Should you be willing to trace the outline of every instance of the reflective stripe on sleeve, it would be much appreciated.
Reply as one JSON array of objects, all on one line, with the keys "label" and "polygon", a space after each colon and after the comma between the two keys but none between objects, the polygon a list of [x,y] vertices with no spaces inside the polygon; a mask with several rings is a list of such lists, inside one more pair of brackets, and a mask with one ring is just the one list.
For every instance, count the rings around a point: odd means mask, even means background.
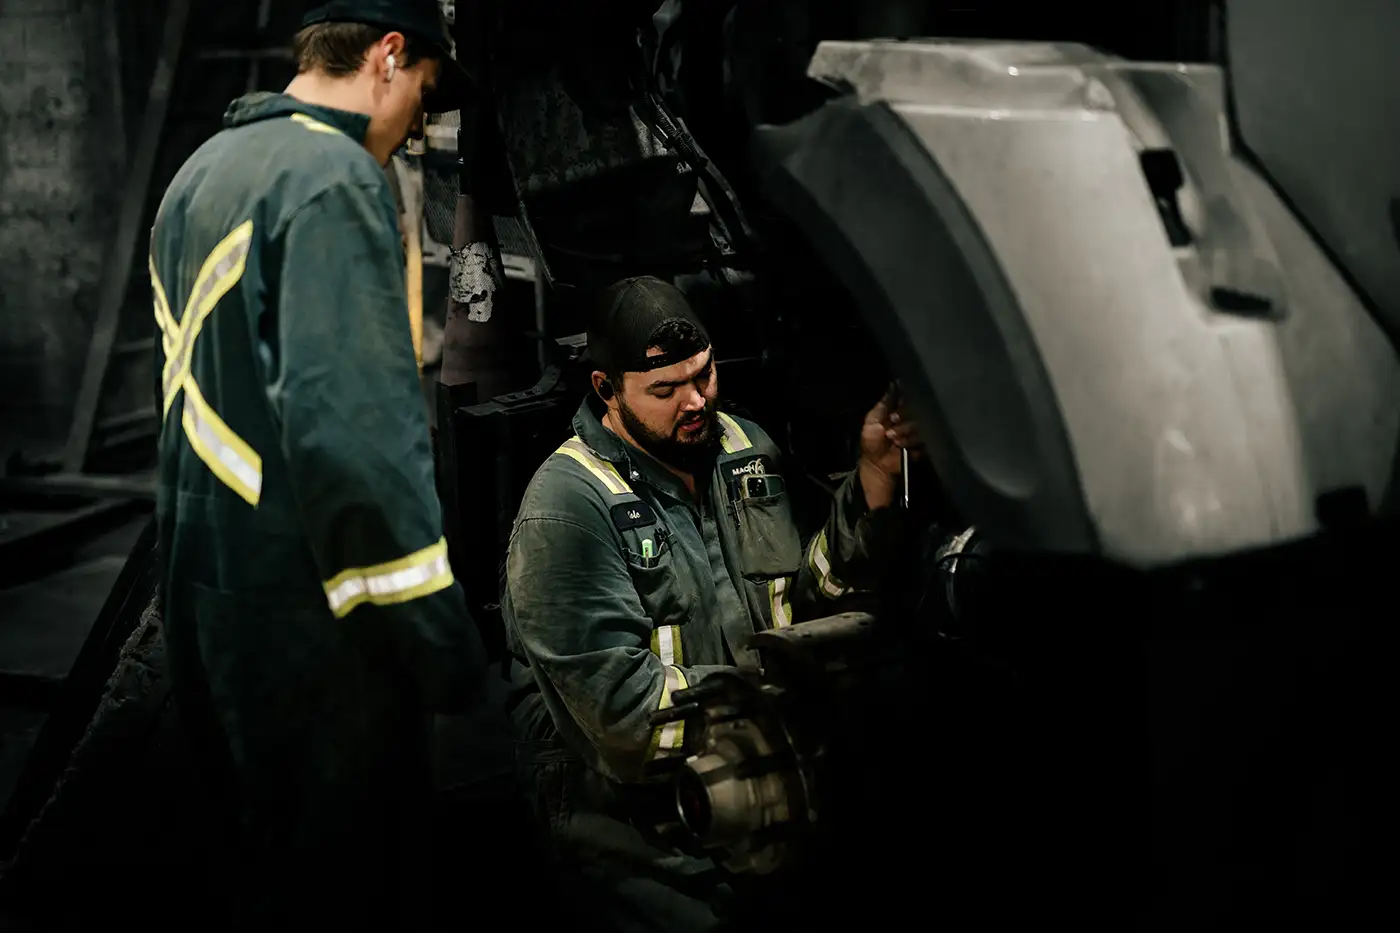
[{"label": "reflective stripe on sleeve", "polygon": [[162,386],[164,398],[163,415],[168,413],[185,377],[189,373],[193,347],[205,320],[221,300],[240,280],[244,272],[253,234],[253,222],[249,220],[238,226],[214,248],[204,262],[193,284],[162,372]]},{"label": "reflective stripe on sleeve", "polygon": [[[680,626],[663,626],[652,631],[651,650],[665,665],[663,687],[657,709],[662,710],[673,706],[673,693],[688,688],[688,680],[678,665],[684,663]],[[676,721],[658,726],[653,730],[648,757],[654,757],[658,754],[673,754],[682,748],[684,743],[684,721]]]},{"label": "reflective stripe on sleeve", "polygon": [[185,402],[182,415],[182,422],[185,433],[195,453],[218,478],[253,507],[258,505],[262,483],[261,460],[258,454],[232,430],[209,406],[191,375],[187,375],[184,380]]},{"label": "reflective stripe on sleeve", "polygon": [[347,569],[323,584],[331,611],[338,618],[344,617],[361,604],[392,605],[406,602],[432,594],[451,586],[454,580],[447,556],[447,546],[444,538],[433,545],[394,561],[368,567]]},{"label": "reflective stripe on sleeve", "polygon": [[665,665],[680,665],[684,663],[680,626],[672,625],[653,629],[651,643],[651,650]]},{"label": "reflective stripe on sleeve", "polygon": [[773,628],[784,628],[792,624],[792,618],[789,589],[790,579],[786,577],[770,580],[768,587],[771,611],[771,622]]},{"label": "reflective stripe on sleeve", "polygon": [[823,595],[833,599],[846,595],[851,589],[840,582],[831,571],[826,533],[824,529],[813,541],[809,548],[808,561],[820,591]]},{"label": "reflective stripe on sleeve", "polygon": [[746,433],[732,417],[721,412],[719,416],[722,425],[721,446],[726,453],[736,453],[748,449],[753,446]]},{"label": "reflective stripe on sleeve", "polygon": [[[684,744],[684,720],[662,724],[654,729],[649,756],[674,754],[682,749]],[[687,689],[689,685],[684,674],[679,668],[667,666],[665,670],[665,679],[658,709],[666,709],[673,705],[672,695],[677,691]]]},{"label": "reflective stripe on sleeve", "polygon": [[581,465],[597,479],[612,495],[626,495],[632,493],[632,489],[617,470],[613,464],[597,456],[577,436],[567,441],[557,449],[555,453],[568,457]]}]

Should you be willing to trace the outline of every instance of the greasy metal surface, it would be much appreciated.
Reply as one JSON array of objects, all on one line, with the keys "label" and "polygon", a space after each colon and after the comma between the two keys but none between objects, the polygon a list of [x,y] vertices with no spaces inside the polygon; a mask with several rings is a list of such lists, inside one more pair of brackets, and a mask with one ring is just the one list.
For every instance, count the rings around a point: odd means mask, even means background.
[{"label": "greasy metal surface", "polygon": [[60,683],[66,678],[93,625],[101,599],[111,588],[125,564],[123,556],[107,555],[65,570],[43,580],[12,588],[0,589],[0,617],[6,621],[0,642],[0,672],[41,677]]},{"label": "greasy metal surface", "polygon": [[63,456],[63,469],[70,473],[81,473],[87,465],[94,424],[107,375],[112,348],[116,342],[141,237],[148,193],[156,168],[158,151],[164,137],[166,119],[171,104],[174,81],[191,14],[191,0],[172,0],[164,27],[158,60],[151,81],[140,137],[130,163],[123,203],[117,220],[114,240],[105,266],[91,342],[78,393],[67,443]]},{"label": "greasy metal surface", "polygon": [[778,629],[773,629],[753,635],[751,644],[756,647],[779,645],[797,645],[806,642],[831,642],[864,636],[873,631],[874,617],[868,613],[850,612],[821,618]]},{"label": "greasy metal surface", "polygon": [[138,56],[120,40],[128,20],[158,18],[145,33],[159,40],[159,2],[139,6],[110,0],[84,3],[0,3],[0,44],[5,77],[0,87],[0,455],[9,455],[8,446],[29,448],[31,457],[48,459],[50,445],[62,445],[93,332],[102,267],[120,204],[132,120],[145,105],[145,87],[136,100],[123,94],[123,72],[150,68],[154,55]]},{"label": "greasy metal surface", "polygon": [[1225,0],[1227,45],[1236,130],[1276,184],[1344,264],[1373,302],[1393,338],[1400,338],[1400,124],[1400,58],[1395,53],[1395,39],[1400,33],[1400,4],[1388,0]]},{"label": "greasy metal surface", "polygon": [[[59,473],[39,476],[0,476],[0,502],[11,496],[72,496],[94,498],[140,499],[153,502],[156,494],[156,484],[154,474],[115,476],[92,474],[70,474]],[[4,517],[0,514],[0,531],[4,530]]]},{"label": "greasy metal surface", "polygon": [[[1373,506],[1383,498],[1400,429],[1400,362],[1361,304],[1264,184],[1227,147],[1223,77],[1213,66],[1141,65],[1111,59],[1081,45],[892,42],[822,43],[809,69],[813,77],[851,88],[862,101],[885,102],[951,181],[996,257],[1035,345],[1031,349],[1050,380],[1101,551],[1114,558],[1146,566],[1265,545],[1316,531],[1315,499],[1337,488],[1362,486]],[[1192,242],[1173,248],[1145,176],[1141,154],[1169,149],[1183,169],[1186,183],[1175,199]],[[973,437],[990,413],[964,400],[952,428]],[[1267,314],[1232,314],[1221,291],[1257,298],[1271,306]],[[1002,488],[1009,504],[1035,491],[1012,484]]]},{"label": "greasy metal surface", "polygon": [[565,75],[557,68],[510,81],[498,100],[501,126],[509,158],[523,196],[530,197],[557,190],[561,187],[667,153],[625,100],[614,96],[605,88],[586,88],[581,77]]}]

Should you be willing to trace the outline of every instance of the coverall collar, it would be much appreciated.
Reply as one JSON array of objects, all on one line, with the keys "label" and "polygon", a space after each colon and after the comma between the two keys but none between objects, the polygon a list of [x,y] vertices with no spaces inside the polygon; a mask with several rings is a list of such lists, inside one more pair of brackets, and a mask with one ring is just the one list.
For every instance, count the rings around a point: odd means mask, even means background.
[{"label": "coverall collar", "polygon": [[596,454],[615,465],[621,466],[628,463],[628,444],[603,425],[602,420],[605,414],[605,408],[601,401],[591,394],[584,398],[572,422],[572,427],[576,435]]},{"label": "coverall collar", "polygon": [[[602,422],[607,409],[595,395],[590,394],[584,398],[572,423],[575,434],[597,455],[613,464],[630,483],[640,479],[688,504],[694,501],[682,481],[648,454],[633,446],[609,430]],[[697,483],[705,483],[707,476],[696,476]]]},{"label": "coverall collar", "polygon": [[310,104],[284,94],[269,92],[256,92],[236,99],[229,106],[224,116],[224,126],[231,128],[269,119],[288,117],[298,114],[331,126],[363,145],[368,131],[370,120],[367,115],[349,112]]}]

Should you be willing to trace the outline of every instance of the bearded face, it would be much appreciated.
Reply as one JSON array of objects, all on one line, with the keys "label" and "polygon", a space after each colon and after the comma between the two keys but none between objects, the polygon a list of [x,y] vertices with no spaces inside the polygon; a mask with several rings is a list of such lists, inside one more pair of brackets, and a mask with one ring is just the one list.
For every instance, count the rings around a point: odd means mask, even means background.
[{"label": "bearded face", "polygon": [[693,472],[717,453],[721,432],[718,417],[717,379],[711,348],[689,359],[648,373],[629,373],[624,375],[623,390],[616,397],[619,418],[634,442],[657,460],[683,472]]}]

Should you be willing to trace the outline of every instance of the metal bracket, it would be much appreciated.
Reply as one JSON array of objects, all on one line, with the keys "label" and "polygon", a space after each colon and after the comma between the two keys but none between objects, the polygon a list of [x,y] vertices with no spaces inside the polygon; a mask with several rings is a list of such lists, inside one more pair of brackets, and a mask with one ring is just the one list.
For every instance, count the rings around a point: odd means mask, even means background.
[{"label": "metal bracket", "polygon": [[152,76],[141,133],[131,164],[113,246],[106,263],[92,338],[62,463],[65,473],[80,474],[86,466],[98,409],[128,292],[157,157],[167,120],[176,72],[184,46],[193,0],[173,0],[166,18],[160,54]]}]

